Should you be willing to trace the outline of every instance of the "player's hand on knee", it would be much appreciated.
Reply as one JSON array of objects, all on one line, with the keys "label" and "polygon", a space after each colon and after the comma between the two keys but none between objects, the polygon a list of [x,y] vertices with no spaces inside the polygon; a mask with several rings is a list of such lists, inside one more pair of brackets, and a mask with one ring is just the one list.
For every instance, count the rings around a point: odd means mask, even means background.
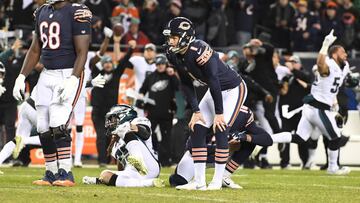
[{"label": "player's hand on knee", "polygon": [[192,115],[192,117],[188,125],[191,130],[194,131],[194,127],[196,123],[200,121],[201,122],[205,125],[206,123],[200,111],[196,112],[195,111]]},{"label": "player's hand on knee", "polygon": [[213,131],[215,134],[216,130],[217,129],[218,129],[222,132],[226,130],[227,126],[227,125],[224,118],[223,114],[215,114],[213,125]]},{"label": "player's hand on knee", "polygon": [[117,127],[112,133],[112,134],[116,134],[118,136],[123,139],[124,138],[126,133],[130,131],[131,131],[131,127],[130,122],[126,122],[122,124]]},{"label": "player's hand on knee", "polygon": [[65,101],[70,98],[78,86],[79,79],[76,76],[72,75],[69,78],[65,79],[65,80],[62,85],[63,86],[60,86],[59,91],[60,95],[59,93],[60,100],[61,102]]},{"label": "player's hand on knee", "polygon": [[15,82],[15,84],[13,90],[13,96],[16,100],[21,101],[24,99],[25,87],[25,77],[26,79],[25,75],[21,74],[20,73]]}]

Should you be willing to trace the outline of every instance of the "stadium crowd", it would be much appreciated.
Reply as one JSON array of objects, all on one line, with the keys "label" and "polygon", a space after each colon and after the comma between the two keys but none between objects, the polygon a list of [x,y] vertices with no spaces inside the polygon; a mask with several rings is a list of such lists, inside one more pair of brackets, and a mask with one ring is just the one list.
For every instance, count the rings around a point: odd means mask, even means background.
[{"label": "stadium crowd", "polygon": [[[185,16],[193,22],[196,29],[196,38],[204,40],[217,50],[224,52],[221,56],[224,61],[242,75],[248,87],[248,96],[245,105],[253,110],[261,126],[270,134],[295,130],[302,113],[289,118],[283,114],[281,106],[288,105],[290,111],[302,106],[302,97],[308,94],[314,77],[311,66],[305,68],[301,58],[292,52],[318,52],[325,36],[334,28],[337,39],[335,43],[343,45],[347,51],[360,49],[360,0],[292,0],[153,0],[86,0],[82,2],[93,12],[92,25],[92,39],[91,50],[97,52],[90,57],[89,69],[91,73],[88,86],[92,86],[92,96],[90,102],[92,109],[92,119],[97,135],[98,162],[102,166],[111,162],[105,153],[110,141],[104,129],[105,115],[118,101],[119,83],[126,68],[132,69],[134,73],[133,81],[129,80],[126,85],[128,102],[136,106],[138,111],[147,116],[152,123],[152,130],[159,135],[153,137],[154,149],[159,152],[160,163],[164,166],[169,166],[180,161],[189,131],[186,126],[191,114],[189,106],[183,107],[184,100],[179,93],[179,82],[175,72],[164,56],[160,55],[165,39],[162,32],[169,20],[178,16]],[[0,27],[5,31],[15,31],[13,36],[0,35],[1,48],[0,59],[6,72],[4,79],[0,84],[0,126],[3,125],[0,147],[15,137],[15,126],[17,114],[17,101],[13,98],[12,89],[31,41],[31,33],[34,27],[33,12],[46,0],[5,0],[0,2]],[[355,94],[350,88],[342,86],[338,99],[339,126],[343,125],[342,119],[346,121],[350,93]],[[318,140],[311,140],[307,143],[299,146],[299,152],[304,168],[310,168],[313,163],[312,156]],[[279,144],[281,160],[280,166],[286,169],[289,165],[289,144]],[[27,79],[29,93],[36,84],[42,67],[40,63]],[[271,168],[266,155],[268,150],[264,147],[254,161],[262,168]],[[18,163],[26,165],[30,162],[27,149],[22,151]],[[116,35],[116,30],[107,29],[121,22],[120,36]],[[254,162],[250,161],[244,164],[249,167],[254,167]],[[343,146],[349,138],[343,136]],[[177,118],[177,122],[172,123],[173,118]],[[205,93],[206,89],[202,87],[201,92]]]}]

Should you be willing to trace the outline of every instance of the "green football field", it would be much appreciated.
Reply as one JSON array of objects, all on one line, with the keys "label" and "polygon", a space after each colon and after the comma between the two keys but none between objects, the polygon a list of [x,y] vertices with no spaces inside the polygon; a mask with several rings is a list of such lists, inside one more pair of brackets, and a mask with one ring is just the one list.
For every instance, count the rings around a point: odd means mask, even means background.
[{"label": "green football field", "polygon": [[[0,168],[4,174],[0,176],[0,202],[82,202],[194,202],[300,202],[304,203],[311,202],[340,202],[344,203],[353,202],[360,202],[360,171],[354,171],[348,176],[329,176],[323,171],[276,170],[240,170],[233,176],[233,180],[242,185],[245,189],[239,190],[224,189],[220,191],[178,191],[168,185],[168,177],[174,169],[168,168],[163,168],[161,178],[167,182],[166,188],[118,188],[99,185],[82,185],[81,178],[86,175],[91,176],[97,176],[102,169],[90,168],[74,169],[77,187],[68,188],[32,186],[31,182],[36,179],[42,176],[43,168]],[[209,169],[207,175],[209,181],[212,176],[213,170]]]}]

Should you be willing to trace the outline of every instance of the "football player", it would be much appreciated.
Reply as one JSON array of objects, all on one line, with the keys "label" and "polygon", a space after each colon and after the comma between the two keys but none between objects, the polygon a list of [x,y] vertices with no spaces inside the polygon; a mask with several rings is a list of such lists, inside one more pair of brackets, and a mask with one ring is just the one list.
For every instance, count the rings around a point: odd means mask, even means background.
[{"label": "football player", "polygon": [[40,180],[34,181],[33,184],[39,185],[72,186],[76,185],[71,170],[71,139],[70,135],[66,129],[70,119],[71,113],[79,97],[82,88],[84,64],[86,62],[88,49],[91,37],[91,20],[92,14],[88,8],[81,4],[72,3],[68,0],[47,0],[47,3],[37,9],[34,14],[35,20],[35,30],[31,46],[25,58],[22,69],[15,82],[13,93],[14,97],[18,100],[23,100],[25,85],[24,81],[38,61],[40,60],[44,67],[43,71],[41,72],[37,86],[37,91],[42,94],[37,94],[36,100],[37,122],[37,130],[40,135],[40,139],[45,159],[45,163],[46,169],[44,177]]},{"label": "football player", "polygon": [[[222,178],[222,186],[234,189],[241,189],[242,187],[232,181],[231,176],[244,161],[250,156],[254,149],[256,145],[264,146],[271,146],[273,142],[271,137],[265,130],[260,127],[254,122],[254,118],[253,113],[250,109],[245,106],[241,106],[239,114],[235,121],[230,130],[229,139],[229,146],[235,146],[240,144],[240,148],[236,149],[227,163],[225,172]],[[194,176],[194,162],[191,157],[191,144],[190,139],[187,144],[187,150],[183,156],[176,169],[174,174],[169,177],[169,181],[171,186],[175,186],[178,188],[188,183]],[[207,138],[209,141],[213,135],[211,132]],[[211,156],[209,152],[207,156]],[[212,146],[209,144],[208,148]],[[207,152],[211,151],[209,148]]]},{"label": "football player", "polygon": [[26,101],[21,104],[19,112],[19,116],[18,125],[16,131],[16,135],[14,139],[5,144],[3,148],[0,153],[0,166],[12,153],[15,160],[18,157],[24,145],[36,145],[41,146],[39,136],[30,136],[32,129],[36,127],[36,116],[35,103],[34,99],[37,93],[36,86],[35,86],[32,91],[31,95]]},{"label": "football player", "polygon": [[[195,177],[193,181],[186,185],[181,186],[179,189],[204,190],[219,190],[222,186],[222,179],[229,153],[227,138],[228,131],[234,122],[246,97],[247,93],[246,85],[238,74],[226,64],[222,62],[217,53],[204,41],[195,39],[195,30],[193,24],[189,19],[182,17],[176,17],[169,21],[163,33],[167,39],[167,55],[169,62],[173,64],[179,74],[187,101],[191,106],[193,113],[189,126],[194,133],[191,137],[192,141],[192,155],[194,162]],[[205,175],[207,152],[205,138],[208,130],[212,126],[216,137],[215,172],[212,180],[207,189],[206,184]],[[209,88],[199,105],[194,89],[195,86],[206,86],[206,84]]]},{"label": "football player", "polygon": [[106,115],[106,124],[107,131],[113,136],[109,148],[109,152],[111,149],[111,154],[122,166],[123,170],[115,171],[106,170],[102,171],[99,178],[87,176],[83,177],[83,184],[105,184],[110,186],[125,187],[149,187],[154,186],[159,187],[163,187],[163,181],[157,178],[160,173],[160,166],[157,159],[157,155],[153,152],[151,133],[151,123],[146,117],[138,117],[137,113],[133,107],[126,105],[116,105]]},{"label": "football player", "polygon": [[336,112],[331,111],[331,107],[334,103],[340,87],[343,83],[345,78],[350,72],[349,65],[347,61],[347,54],[345,50],[342,46],[336,45],[331,46],[337,37],[333,35],[333,29],[325,38],[323,42],[322,47],[317,58],[317,65],[318,73],[311,87],[311,93],[304,98],[304,105],[302,111],[302,116],[298,125],[296,133],[292,134],[288,132],[283,132],[273,136],[272,135],[274,142],[279,143],[293,142],[294,143],[303,143],[309,139],[312,132],[316,126],[320,130],[321,134],[325,136],[329,139],[328,152],[328,159],[329,165],[327,171],[329,174],[338,175],[345,175],[350,173],[350,169],[347,167],[340,168],[337,161],[339,155],[340,141],[340,130],[336,123],[335,116]]}]

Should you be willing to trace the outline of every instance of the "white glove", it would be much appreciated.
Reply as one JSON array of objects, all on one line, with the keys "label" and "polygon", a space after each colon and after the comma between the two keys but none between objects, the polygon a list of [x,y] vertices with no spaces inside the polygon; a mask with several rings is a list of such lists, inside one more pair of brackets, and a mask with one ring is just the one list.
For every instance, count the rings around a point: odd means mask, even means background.
[{"label": "white glove", "polygon": [[105,36],[108,38],[111,38],[113,34],[113,30],[107,27],[104,27],[103,31]]},{"label": "white glove", "polygon": [[323,55],[327,55],[328,51],[328,49],[334,42],[337,38],[337,37],[333,35],[334,30],[332,29],[331,31],[325,38],[322,45],[322,48],[321,48],[319,53]]},{"label": "white glove", "polygon": [[2,86],[0,86],[0,98],[1,96],[6,90],[6,88]]},{"label": "white glove", "polygon": [[78,86],[79,79],[76,76],[72,75],[70,77],[65,79],[63,83],[59,88],[59,94],[60,102],[63,102],[69,98],[74,92]]},{"label": "white glove", "polygon": [[99,74],[95,77],[95,78],[91,80],[91,83],[93,87],[96,87],[103,88],[106,82],[106,81],[103,75]]},{"label": "white glove", "polygon": [[117,127],[112,133],[112,134],[116,134],[118,136],[122,139],[124,139],[126,133],[130,131],[131,130],[130,126],[130,122],[126,122],[122,124]]},{"label": "white glove", "polygon": [[13,90],[13,96],[16,100],[21,101],[24,99],[25,87],[25,77],[26,79],[25,75],[21,74],[20,73],[15,82],[15,84]]}]

